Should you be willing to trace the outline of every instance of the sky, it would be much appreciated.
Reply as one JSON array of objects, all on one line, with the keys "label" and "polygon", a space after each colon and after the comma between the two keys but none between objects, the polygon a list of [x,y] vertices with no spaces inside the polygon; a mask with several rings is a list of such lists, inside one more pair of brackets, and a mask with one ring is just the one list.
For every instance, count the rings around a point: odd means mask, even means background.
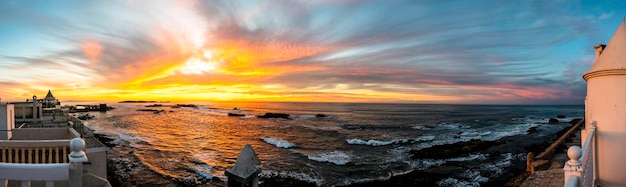
[{"label": "sky", "polygon": [[578,1],[574,0],[532,1],[362,0],[228,0],[178,1],[148,0],[72,1],[34,0],[24,1],[0,0],[0,98],[4,101],[22,101],[35,95],[43,98],[49,89],[60,101],[108,101],[131,100],[186,101],[254,101],[428,103],[479,104],[582,104],[586,93],[586,82],[580,77],[593,65],[594,54],[593,46],[600,43],[606,44],[626,15],[626,1]]}]

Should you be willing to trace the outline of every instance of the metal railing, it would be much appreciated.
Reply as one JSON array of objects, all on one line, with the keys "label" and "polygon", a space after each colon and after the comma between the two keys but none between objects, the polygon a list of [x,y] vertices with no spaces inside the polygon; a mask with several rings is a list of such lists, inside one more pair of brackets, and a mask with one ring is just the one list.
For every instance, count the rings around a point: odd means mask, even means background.
[{"label": "metal railing", "polygon": [[578,146],[572,146],[568,149],[567,154],[570,160],[566,162],[566,163],[563,169],[564,171],[564,187],[580,187],[578,186],[588,187],[593,186],[597,177],[596,174],[596,157],[595,153],[596,145],[596,122],[591,120],[591,127],[589,127],[588,135],[586,139],[582,149]]}]

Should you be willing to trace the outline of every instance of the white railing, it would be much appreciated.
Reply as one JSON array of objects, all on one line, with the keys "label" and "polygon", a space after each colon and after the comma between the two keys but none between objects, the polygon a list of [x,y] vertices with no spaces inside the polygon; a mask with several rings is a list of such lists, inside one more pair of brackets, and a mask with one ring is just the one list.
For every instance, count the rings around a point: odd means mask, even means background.
[{"label": "white railing", "polygon": [[54,181],[65,181],[70,180],[69,173],[69,163],[57,164],[26,164],[4,163],[0,163],[0,171],[0,179],[3,179],[5,181],[0,181],[0,186],[5,186],[8,184],[8,180],[17,180],[22,181],[22,186],[30,186],[30,181],[45,181],[46,186],[54,186]]},{"label": "white railing", "polygon": [[67,163],[68,161],[69,148],[70,140],[0,140],[0,163],[26,163],[30,164],[59,163]]},{"label": "white railing", "polygon": [[50,187],[54,186],[54,181],[68,181],[68,187],[81,187],[83,183],[83,171],[82,163],[87,161],[87,157],[83,150],[85,146],[85,142],[79,138],[74,138],[69,142],[69,146],[72,152],[68,154],[69,159],[69,163],[40,164],[18,163],[0,163],[0,187],[7,187],[10,181],[19,181],[22,187],[29,187],[32,181],[45,181],[45,186]]},{"label": "white railing", "polygon": [[568,149],[567,154],[570,160],[566,162],[566,163],[563,169],[564,171],[564,187],[590,187],[594,185],[596,177],[595,174],[596,173],[595,169],[596,165],[595,160],[596,139],[595,135],[596,131],[596,122],[591,120],[591,127],[589,127],[588,135],[586,139],[582,149],[578,146],[572,146]]}]

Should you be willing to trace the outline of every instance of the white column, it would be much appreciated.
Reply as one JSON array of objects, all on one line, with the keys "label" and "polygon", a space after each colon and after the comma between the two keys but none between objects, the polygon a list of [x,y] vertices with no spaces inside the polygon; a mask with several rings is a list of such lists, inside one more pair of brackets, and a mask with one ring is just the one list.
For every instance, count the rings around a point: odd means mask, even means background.
[{"label": "white column", "polygon": [[69,173],[69,187],[82,187],[83,171],[83,162],[87,162],[88,160],[84,151],[85,143],[83,139],[79,138],[73,138],[70,143],[70,148],[72,152],[69,155],[70,168]]},{"label": "white column", "polygon": [[[563,169],[564,171],[564,180],[565,184],[567,184],[569,179],[573,177],[577,177],[579,179],[578,180],[582,179],[583,168],[582,167],[582,163],[580,159],[582,155],[582,149],[578,146],[572,146],[568,149],[567,154],[570,160],[566,162]],[[582,181],[577,181],[579,183]]]}]

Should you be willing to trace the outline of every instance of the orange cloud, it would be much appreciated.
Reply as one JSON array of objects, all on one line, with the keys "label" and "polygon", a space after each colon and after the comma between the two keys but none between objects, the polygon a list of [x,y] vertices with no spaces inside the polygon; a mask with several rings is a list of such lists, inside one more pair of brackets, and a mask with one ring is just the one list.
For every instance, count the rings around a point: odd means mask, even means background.
[{"label": "orange cloud", "polygon": [[99,61],[100,53],[101,55],[102,48],[99,42],[97,41],[88,41],[81,44],[82,51],[89,61],[94,62],[94,63]]},{"label": "orange cloud", "polygon": [[[280,66],[282,62],[311,56],[332,50],[332,47],[309,46],[285,43],[283,42],[268,42],[264,43],[239,40],[233,40],[220,43],[210,47],[216,49],[212,52],[224,63],[221,70],[222,73],[231,74],[247,75],[248,74],[272,74],[267,67]],[[302,67],[304,71],[313,70],[318,70],[323,67],[316,66],[318,67]],[[299,67],[292,66],[289,68],[294,71]]]}]

